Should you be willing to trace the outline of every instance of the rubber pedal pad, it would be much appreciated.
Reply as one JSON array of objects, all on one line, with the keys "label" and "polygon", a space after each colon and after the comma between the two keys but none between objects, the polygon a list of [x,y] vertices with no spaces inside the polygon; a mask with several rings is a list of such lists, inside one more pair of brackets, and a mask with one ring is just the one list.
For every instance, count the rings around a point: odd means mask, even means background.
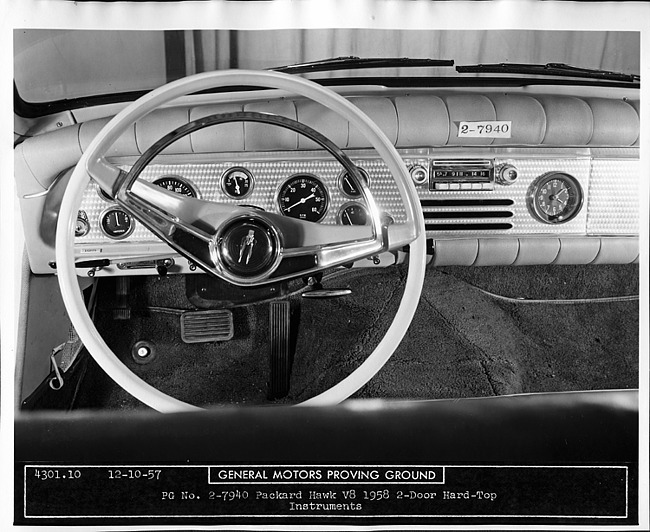
[{"label": "rubber pedal pad", "polygon": [[286,301],[280,301],[270,303],[269,316],[270,344],[269,358],[270,366],[270,376],[268,392],[268,398],[271,400],[283,398],[289,393],[290,383],[292,356],[290,342],[290,304]]},{"label": "rubber pedal pad", "polygon": [[180,315],[181,335],[182,340],[186,343],[196,343],[220,341],[226,341],[232,339],[234,335],[233,315],[231,310],[227,309],[220,309],[216,310],[188,311]]}]

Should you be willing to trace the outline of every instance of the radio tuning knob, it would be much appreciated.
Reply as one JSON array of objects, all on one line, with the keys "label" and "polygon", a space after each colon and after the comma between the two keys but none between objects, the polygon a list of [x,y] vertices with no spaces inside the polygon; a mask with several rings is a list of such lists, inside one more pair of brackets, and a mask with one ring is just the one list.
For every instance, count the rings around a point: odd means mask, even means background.
[{"label": "radio tuning knob", "polygon": [[518,176],[518,170],[513,165],[507,164],[503,164],[498,170],[496,176],[496,180],[499,184],[507,186],[513,184],[517,180]]},{"label": "radio tuning knob", "polygon": [[410,168],[410,174],[415,184],[418,185],[424,184],[427,180],[428,174],[427,170],[422,166],[417,164]]}]

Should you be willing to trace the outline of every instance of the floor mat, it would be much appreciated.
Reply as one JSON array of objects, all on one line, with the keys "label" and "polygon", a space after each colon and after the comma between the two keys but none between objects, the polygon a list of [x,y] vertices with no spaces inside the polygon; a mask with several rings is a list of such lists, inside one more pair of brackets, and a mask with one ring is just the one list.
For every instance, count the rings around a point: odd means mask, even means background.
[{"label": "floor mat", "polygon": [[[638,387],[638,302],[632,299],[601,300],[605,297],[634,295],[638,289],[638,266],[567,267],[471,268],[429,268],[416,315],[400,347],[382,370],[357,393],[356,397],[425,399],[471,397],[531,392],[627,388]],[[179,317],[168,309],[190,309],[182,277],[138,279],[132,291],[132,318],[128,322],[112,320],[110,285],[106,286],[97,315],[98,327],[111,347],[136,374],[172,396],[194,404],[266,404],[268,374],[268,303],[234,309],[235,336],[231,341],[189,345],[181,342]],[[304,300],[296,293],[290,297],[295,350],[289,396],[280,402],[300,402],[332,386],[353,371],[382,338],[400,303],[405,267],[383,269],[354,269],[335,273],[324,281],[325,287],[350,288],[353,295],[331,300]],[[140,404],[112,383],[99,370],[86,383],[81,397],[83,406],[136,409]],[[145,339],[156,345],[156,358],[147,365],[136,364],[129,354],[134,343]],[[571,298],[571,303],[548,301]]]}]

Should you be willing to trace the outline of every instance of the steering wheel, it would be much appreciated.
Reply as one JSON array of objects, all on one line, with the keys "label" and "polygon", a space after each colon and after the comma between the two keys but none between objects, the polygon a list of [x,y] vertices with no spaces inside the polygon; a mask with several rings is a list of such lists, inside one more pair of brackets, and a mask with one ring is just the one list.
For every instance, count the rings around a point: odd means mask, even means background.
[{"label": "steering wheel", "polygon": [[[305,79],[277,72],[235,70],[210,72],[187,77],[154,90],[131,104],[115,116],[93,140],[73,171],[60,208],[56,237],[56,258],[61,293],[71,321],[83,343],[98,364],[119,386],[146,405],[162,412],[175,412],[200,409],[169,396],[145,382],[129,370],[104,342],[87,313],[76,277],[74,250],[74,226],[83,193],[92,178],[126,210],[161,239],[208,273],[240,286],[254,286],[289,278],[302,277],[387,250],[410,244],[408,275],[400,304],[392,323],[381,342],[359,367],[339,383],[300,405],[322,405],[340,403],[370,380],[388,360],[403,338],[415,312],[424,280],[426,253],[424,222],[417,194],[403,161],[390,141],[376,125],[354,105],[332,91]],[[177,195],[136,178],[154,156],[181,136],[214,124],[241,120],[270,123],[304,134],[325,148],[341,163],[360,189],[368,207],[371,228],[355,226],[328,226],[287,217],[249,207],[228,205]],[[367,185],[345,153],[328,139],[304,124],[282,117],[260,113],[231,113],[206,117],[190,123],[166,135],[147,150],[127,174],[104,159],[108,149],[127,128],[153,110],[178,97],[204,90],[229,86],[256,86],[282,90],[317,102],[346,120],[360,131],[377,152],[392,175],[401,197],[406,215],[406,223],[389,225],[381,215]],[[250,263],[244,266],[235,255],[248,234],[256,241]]]}]

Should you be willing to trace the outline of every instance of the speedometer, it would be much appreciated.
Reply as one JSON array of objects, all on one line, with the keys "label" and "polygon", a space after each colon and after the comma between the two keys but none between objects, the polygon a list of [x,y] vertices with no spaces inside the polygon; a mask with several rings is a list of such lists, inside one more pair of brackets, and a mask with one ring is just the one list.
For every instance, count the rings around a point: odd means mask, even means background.
[{"label": "speedometer", "polygon": [[198,194],[196,190],[187,180],[175,175],[170,175],[166,176],[163,176],[153,181],[154,184],[166,189],[166,190],[190,197],[198,197]]},{"label": "speedometer", "polygon": [[278,204],[280,212],[284,215],[290,217],[313,222],[317,222],[323,219],[326,215],[329,204],[329,200],[327,190],[324,184],[316,177],[310,174],[297,174],[290,177],[280,188],[278,194]]}]

